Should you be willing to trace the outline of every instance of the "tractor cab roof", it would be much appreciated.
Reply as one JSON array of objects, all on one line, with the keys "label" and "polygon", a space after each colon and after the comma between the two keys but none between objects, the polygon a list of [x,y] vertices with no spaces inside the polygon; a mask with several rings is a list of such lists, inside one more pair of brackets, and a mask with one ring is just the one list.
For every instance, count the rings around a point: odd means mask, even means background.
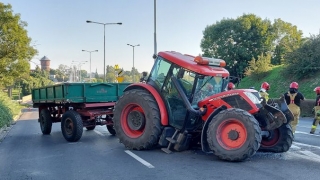
[{"label": "tractor cab roof", "polygon": [[188,55],[179,53],[180,52],[168,51],[162,51],[164,52],[159,52],[158,55],[173,63],[178,65],[184,68],[203,75],[217,77],[215,76],[225,77],[229,77],[229,72],[224,68],[223,68],[226,64],[224,60],[218,59],[209,58],[205,57]]}]

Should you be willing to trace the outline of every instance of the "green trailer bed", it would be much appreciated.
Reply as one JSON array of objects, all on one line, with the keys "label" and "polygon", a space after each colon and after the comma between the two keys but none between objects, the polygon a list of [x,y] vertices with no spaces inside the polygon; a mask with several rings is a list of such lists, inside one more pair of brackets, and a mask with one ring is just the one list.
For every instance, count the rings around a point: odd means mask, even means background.
[{"label": "green trailer bed", "polygon": [[65,102],[74,103],[87,103],[108,102],[117,101],[120,96],[122,95],[124,90],[130,83],[63,83],[55,85],[32,89],[32,100],[34,104],[41,103],[62,103],[60,102],[67,103]]}]

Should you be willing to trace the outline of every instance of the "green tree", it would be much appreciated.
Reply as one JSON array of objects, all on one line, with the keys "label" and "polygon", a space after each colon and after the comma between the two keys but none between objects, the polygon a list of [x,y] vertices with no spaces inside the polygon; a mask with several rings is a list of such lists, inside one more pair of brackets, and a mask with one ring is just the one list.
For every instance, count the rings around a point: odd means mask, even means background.
[{"label": "green tree", "polygon": [[106,82],[110,82],[111,83],[115,82],[115,80],[116,80],[114,71],[112,72],[108,72],[106,75]]},{"label": "green tree", "polygon": [[253,79],[258,80],[259,80],[267,75],[268,72],[272,69],[271,60],[271,55],[270,53],[266,55],[264,55],[263,53],[258,57],[257,61],[254,57],[249,63],[249,65],[246,69],[246,70],[245,74],[252,77]]},{"label": "green tree", "polygon": [[316,73],[320,71],[320,34],[318,35],[311,35],[310,38],[303,43],[300,48],[299,48],[295,51],[288,53],[285,57],[286,68],[285,70],[288,75],[297,77],[298,78],[302,78],[313,77]]},{"label": "green tree", "polygon": [[6,5],[0,2],[0,86],[10,86],[14,84],[15,79],[18,79],[29,74],[30,68],[29,60],[38,52],[30,44],[32,39],[28,37],[26,29],[27,23],[20,20],[20,14],[14,14],[12,8],[10,4]]},{"label": "green tree", "polygon": [[248,64],[248,62],[254,58],[257,59],[259,54],[269,51],[271,48],[272,40],[272,31],[271,33],[272,26],[270,21],[266,19],[264,20],[257,16],[253,14],[245,14],[235,19],[224,19],[206,27],[203,33],[203,38],[200,45],[205,56],[213,57],[217,58],[221,58],[225,60],[227,64],[227,68],[230,72],[231,75],[237,76],[243,74]]},{"label": "green tree", "polygon": [[273,39],[274,54],[272,58],[271,62],[273,65],[277,65],[284,64],[284,57],[287,53],[292,52],[298,48],[299,48],[302,42],[302,31],[297,29],[298,28],[290,23],[286,22],[285,22],[280,19],[276,19],[273,24],[274,40]]}]

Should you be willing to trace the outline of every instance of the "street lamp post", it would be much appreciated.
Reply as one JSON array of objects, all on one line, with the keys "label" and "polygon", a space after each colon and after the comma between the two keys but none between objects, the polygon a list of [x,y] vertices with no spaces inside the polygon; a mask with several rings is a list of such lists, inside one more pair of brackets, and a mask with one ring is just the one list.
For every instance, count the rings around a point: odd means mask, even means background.
[{"label": "street lamp post", "polygon": [[69,78],[71,82],[75,82],[77,80],[75,79],[76,73],[76,68],[78,67],[75,66],[76,64],[72,62],[70,66],[70,76],[69,74],[70,77]]},{"label": "street lamp post", "polygon": [[103,23],[91,21],[88,20],[85,22],[90,23],[100,24],[104,26],[104,82],[106,82],[106,72],[105,57],[105,26],[108,25],[122,25],[122,24],[121,22],[115,23]]},{"label": "street lamp post", "polygon": [[134,66],[135,68],[134,63],[134,47],[139,46],[141,46],[139,44],[135,45],[127,44],[127,45],[132,47],[133,49],[133,70],[132,68],[133,74],[133,84],[134,82]]},{"label": "street lamp post", "polygon": [[91,53],[94,52],[98,52],[98,50],[91,51],[85,50],[81,50],[85,52],[89,52],[90,54],[90,75],[89,78],[91,83],[92,74],[91,76],[92,73],[91,70]]},{"label": "street lamp post", "polygon": [[154,0],[154,55],[157,55],[157,46],[156,31],[156,0]]},{"label": "street lamp post", "polygon": [[71,61],[74,63],[78,63],[78,67],[77,67],[79,71],[79,82],[81,82],[81,65],[89,61]]}]

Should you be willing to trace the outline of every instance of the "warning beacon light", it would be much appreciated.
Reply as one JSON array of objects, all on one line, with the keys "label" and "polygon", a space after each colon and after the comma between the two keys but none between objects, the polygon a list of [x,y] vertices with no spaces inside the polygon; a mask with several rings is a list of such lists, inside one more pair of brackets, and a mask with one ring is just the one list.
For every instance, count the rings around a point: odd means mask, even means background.
[{"label": "warning beacon light", "polygon": [[195,62],[200,65],[216,66],[220,67],[224,67],[226,66],[226,62],[224,60],[220,59],[211,58],[199,56],[197,56],[194,58],[194,62]]}]

